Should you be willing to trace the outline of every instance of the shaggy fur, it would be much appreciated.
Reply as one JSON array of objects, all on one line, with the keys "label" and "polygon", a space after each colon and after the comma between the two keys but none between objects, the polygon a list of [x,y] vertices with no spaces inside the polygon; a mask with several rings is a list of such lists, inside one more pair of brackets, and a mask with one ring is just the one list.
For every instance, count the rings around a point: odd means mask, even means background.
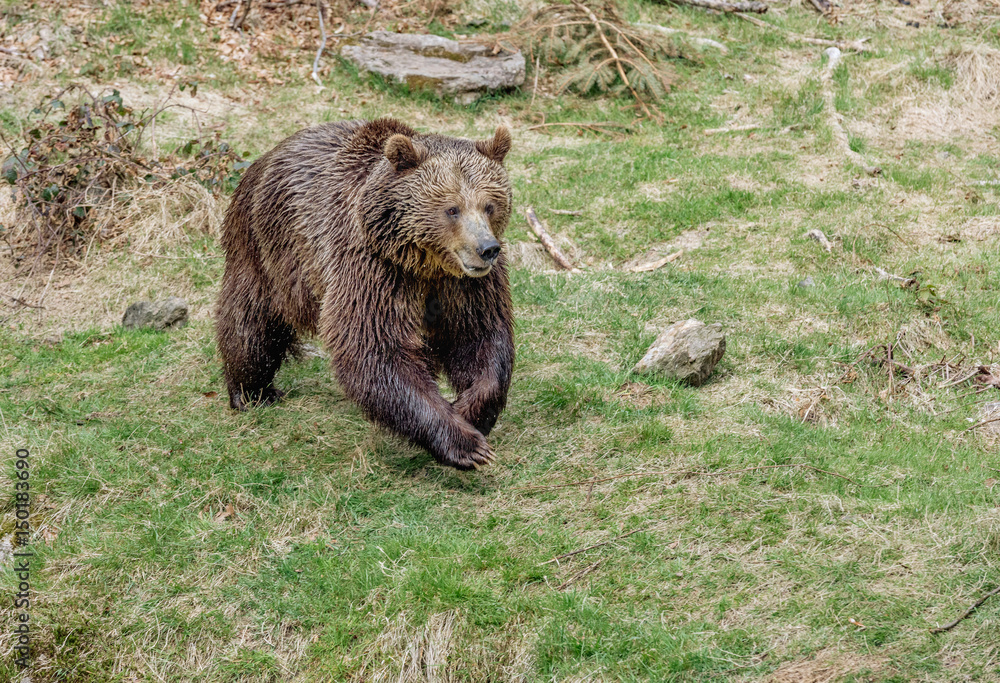
[{"label": "shaggy fur", "polygon": [[[240,411],[252,404],[271,404],[283,395],[273,386],[273,377],[300,334],[318,334],[328,349],[339,384],[370,418],[425,448],[440,462],[465,470],[490,461],[493,454],[485,439],[505,406],[514,357],[512,313],[505,257],[499,241],[511,216],[511,187],[502,163],[510,145],[509,132],[501,127],[492,140],[477,142],[435,135],[422,135],[393,119],[331,123],[300,131],[257,160],[243,175],[221,229],[227,263],[217,309],[217,334],[231,406]],[[434,378],[443,370],[458,397],[453,405],[441,396]]]}]

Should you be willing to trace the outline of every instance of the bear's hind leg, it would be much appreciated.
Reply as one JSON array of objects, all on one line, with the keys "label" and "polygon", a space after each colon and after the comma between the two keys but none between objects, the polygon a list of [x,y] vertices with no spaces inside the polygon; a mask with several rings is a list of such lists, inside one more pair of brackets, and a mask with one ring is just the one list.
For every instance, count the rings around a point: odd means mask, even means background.
[{"label": "bear's hind leg", "polygon": [[218,348],[224,364],[224,373],[232,409],[242,411],[253,405],[270,405],[278,401],[284,394],[273,386],[274,376],[296,338],[295,331],[274,308],[271,294],[262,274],[257,269],[243,269],[238,278],[226,271],[220,295],[217,320]]}]

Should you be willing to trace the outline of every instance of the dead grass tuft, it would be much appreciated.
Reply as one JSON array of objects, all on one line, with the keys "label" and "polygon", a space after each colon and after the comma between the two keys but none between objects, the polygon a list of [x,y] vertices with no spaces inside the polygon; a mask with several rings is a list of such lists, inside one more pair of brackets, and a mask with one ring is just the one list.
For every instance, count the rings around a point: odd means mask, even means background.
[{"label": "dead grass tuft", "polygon": [[96,222],[101,226],[95,234],[91,244],[96,241],[113,250],[127,247],[137,253],[157,253],[171,246],[190,243],[191,237],[205,235],[218,236],[227,200],[214,195],[200,183],[187,177],[181,177],[162,187],[140,187],[117,196],[99,210]]},{"label": "dead grass tuft", "polygon": [[994,115],[1000,108],[1000,50],[981,44],[965,48],[953,57],[952,61],[956,70],[958,92],[972,105]]},{"label": "dead grass tuft", "polygon": [[431,615],[423,627],[413,628],[405,612],[398,615],[377,638],[372,649],[364,655],[364,661],[359,669],[360,679],[377,683],[383,681],[397,683],[441,683],[451,680],[447,666],[447,662],[451,647],[456,619],[456,612],[450,611]]},{"label": "dead grass tuft", "polygon": [[848,653],[837,653],[824,650],[811,659],[788,662],[782,665],[767,679],[767,683],[833,683],[864,670],[877,671],[883,666],[876,658],[855,655]]},{"label": "dead grass tuft", "polygon": [[983,45],[967,46],[949,57],[944,61],[955,70],[955,83],[949,90],[935,95],[927,94],[922,102],[904,111],[896,131],[903,139],[915,139],[937,141],[948,141],[964,137],[987,141],[986,136],[996,127],[1000,108],[1000,50]]},{"label": "dead grass tuft", "polygon": [[951,348],[952,343],[939,320],[924,318],[914,320],[902,327],[897,334],[893,352],[910,358],[929,351],[946,351]]}]

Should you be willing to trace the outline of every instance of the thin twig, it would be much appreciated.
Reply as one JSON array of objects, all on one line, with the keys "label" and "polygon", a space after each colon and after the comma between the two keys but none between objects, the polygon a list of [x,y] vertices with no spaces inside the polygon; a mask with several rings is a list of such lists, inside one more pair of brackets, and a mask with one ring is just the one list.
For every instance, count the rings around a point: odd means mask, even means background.
[{"label": "thin twig", "polygon": [[584,480],[557,485],[522,487],[514,490],[537,491],[559,489],[607,482],[626,478],[641,477],[679,475],[714,477],[762,470],[785,468],[790,469],[806,469],[845,480],[857,486],[865,488],[884,488],[892,485],[891,483],[875,485],[861,483],[847,476],[803,463],[793,464],[756,466],[742,469],[711,472],[692,470],[672,470],[628,473],[605,478]]},{"label": "thin twig", "polygon": [[971,426],[965,430],[963,430],[967,432],[972,431],[987,424],[995,422],[1000,421],[1000,416],[996,416],[982,421]]},{"label": "thin twig", "polygon": [[636,529],[603,542],[598,543],[582,548],[557,556],[547,561],[540,563],[542,565],[550,564],[590,550],[610,544],[640,532],[652,530],[656,525]]},{"label": "thin twig", "polygon": [[551,213],[556,215],[577,216],[581,216],[585,212],[578,210],[564,210],[555,209],[548,211]]},{"label": "thin twig", "polygon": [[583,569],[576,573],[556,588],[557,591],[565,588],[576,581],[584,577],[596,569],[599,565],[603,563],[604,559],[602,559]]},{"label": "thin twig", "polygon": [[945,626],[932,628],[929,630],[933,634],[950,631],[962,621],[967,618],[978,608],[991,597],[1000,594],[1000,586],[997,586],[970,607],[959,617]]},{"label": "thin twig", "polygon": [[535,64],[534,83],[532,91],[532,95],[531,100],[529,104],[529,112],[533,107],[537,91],[538,82],[540,66],[540,56],[537,56]]},{"label": "thin twig", "polygon": [[10,299],[16,303],[29,308],[41,309],[45,309],[45,307],[41,305],[32,304],[18,297],[14,296],[10,296]]},{"label": "thin twig", "polygon": [[46,296],[52,281],[56,268],[58,265],[58,250],[57,255],[56,261],[51,270],[45,286],[42,292],[37,301],[37,308],[43,308],[42,303]]},{"label": "thin twig", "polygon": [[318,9],[319,21],[319,26],[321,34],[321,42],[314,59],[312,71],[312,78],[322,89],[324,86],[318,74],[319,62],[326,44],[327,40],[324,24],[324,6],[321,0],[316,0],[316,4]]},{"label": "thin twig", "polygon": [[940,389],[948,388],[956,385],[961,384],[973,378],[978,375],[981,371],[979,367],[976,367],[971,373],[964,376],[957,380],[952,381],[947,383],[941,384],[937,387]]}]

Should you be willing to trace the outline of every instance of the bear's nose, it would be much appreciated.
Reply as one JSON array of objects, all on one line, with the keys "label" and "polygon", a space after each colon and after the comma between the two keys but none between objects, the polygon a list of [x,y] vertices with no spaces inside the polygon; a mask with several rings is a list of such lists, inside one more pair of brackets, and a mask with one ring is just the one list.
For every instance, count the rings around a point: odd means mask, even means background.
[{"label": "bear's nose", "polygon": [[492,238],[480,244],[477,250],[479,257],[488,262],[492,262],[496,260],[500,254],[501,248],[499,242],[495,239]]}]

